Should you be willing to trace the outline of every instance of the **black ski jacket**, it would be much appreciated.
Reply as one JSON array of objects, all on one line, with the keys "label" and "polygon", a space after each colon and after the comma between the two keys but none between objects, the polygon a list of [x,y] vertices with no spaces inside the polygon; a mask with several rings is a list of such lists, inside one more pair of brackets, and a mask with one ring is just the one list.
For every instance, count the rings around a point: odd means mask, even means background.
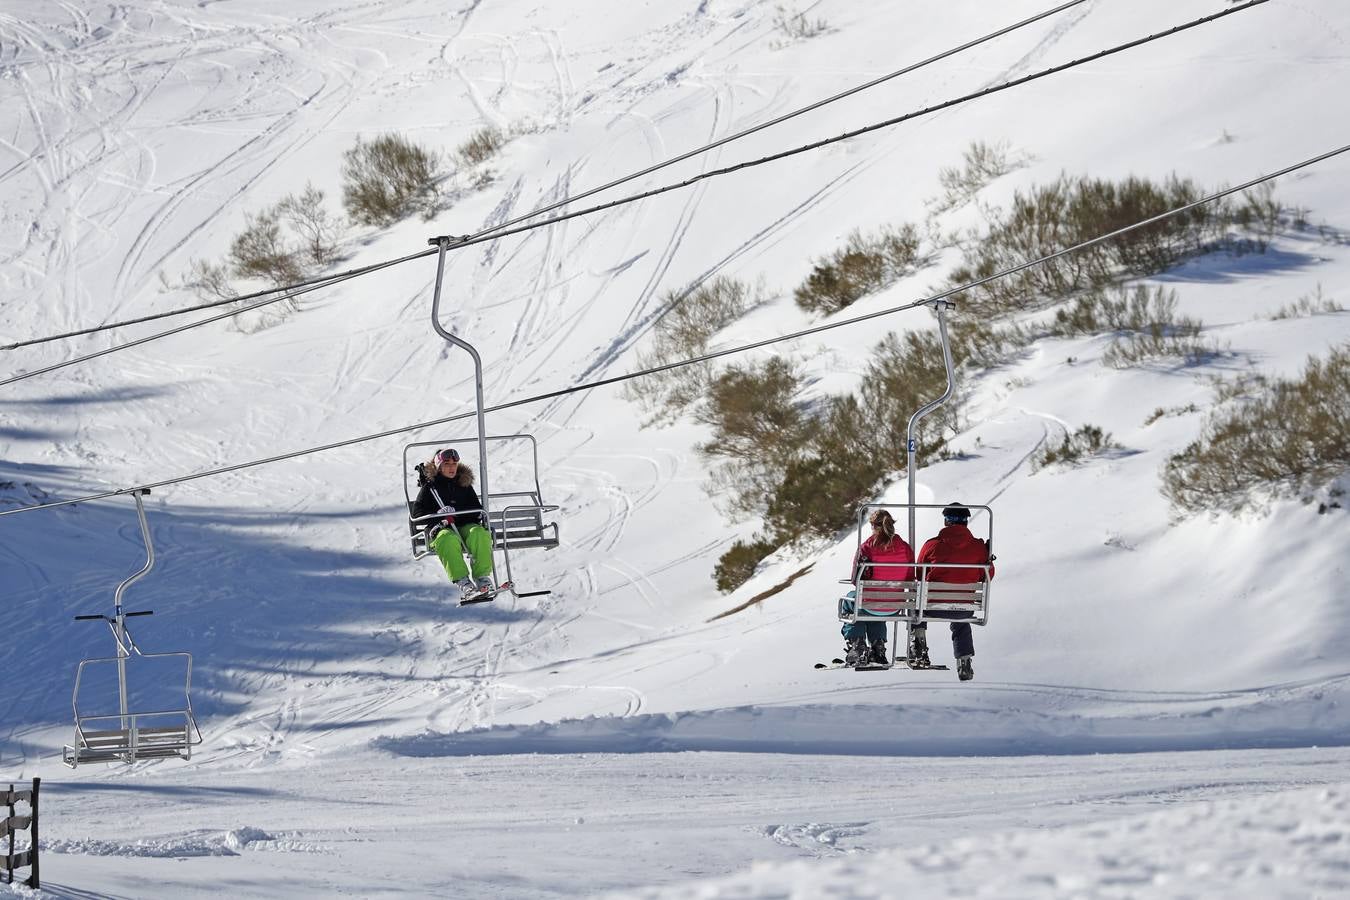
[{"label": "black ski jacket", "polygon": [[474,524],[483,524],[480,500],[473,486],[474,475],[471,469],[461,461],[455,479],[448,479],[438,472],[431,482],[423,486],[419,492],[413,506],[414,517],[436,514],[443,504],[459,510],[473,511],[446,517],[446,524],[452,521],[459,528]]}]

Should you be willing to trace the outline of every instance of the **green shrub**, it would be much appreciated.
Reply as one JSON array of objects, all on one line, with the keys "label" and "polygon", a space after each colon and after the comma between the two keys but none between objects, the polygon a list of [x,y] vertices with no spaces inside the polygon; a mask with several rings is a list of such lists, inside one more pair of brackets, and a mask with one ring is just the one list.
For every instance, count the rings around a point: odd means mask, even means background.
[{"label": "green shrub", "polygon": [[[902,467],[907,457],[907,429],[909,419],[922,405],[941,396],[946,388],[946,373],[939,335],[929,332],[910,332],[901,337],[892,332],[875,346],[864,373],[860,393],[860,405],[869,428],[865,443],[876,456],[890,461],[888,465]],[[934,453],[940,453],[946,444],[946,433],[957,429],[961,399],[959,394],[920,422],[917,432],[918,445],[917,464],[922,466]],[[954,348],[954,359],[959,367],[960,360]]]},{"label": "green shrub", "polygon": [[1119,445],[1112,442],[1110,434],[1104,432],[1100,427],[1092,425],[1084,425],[1071,434],[1066,431],[1061,443],[1057,445],[1045,444],[1032,457],[1033,471],[1058,463],[1077,465],[1086,457],[1094,456],[1108,449],[1119,449]]},{"label": "green shrub", "polygon": [[803,443],[810,431],[810,419],[794,399],[801,386],[801,378],[785,357],[775,356],[762,363],[730,367],[711,382],[705,404],[696,411],[696,419],[714,428],[714,438],[702,447],[709,455],[746,459],[762,459],[772,466],[787,460]]},{"label": "green shrub", "polygon": [[832,397],[804,454],[791,460],[781,472],[781,479],[767,505],[766,522],[773,539],[781,545],[809,536],[830,537],[855,522],[858,507],[872,498],[880,481],[893,466],[894,458],[878,454],[869,443],[869,425],[856,397]]},{"label": "green shrub", "polygon": [[794,299],[802,310],[830,314],[845,308],[863,296],[881,289],[897,280],[918,262],[919,236],[912,224],[897,229],[888,227],[868,236],[857,229],[850,234],[844,246],[825,258],[816,260],[805,282],[794,291]]},{"label": "green shrub", "polygon": [[713,576],[718,590],[724,593],[730,593],[750,579],[763,559],[776,549],[774,543],[763,540],[756,540],[748,542],[737,540],[720,558],[715,567]]},{"label": "green shrub", "polygon": [[[1212,414],[1197,440],[1169,459],[1163,471],[1163,493],[1178,511],[1226,510],[1237,511],[1252,503],[1258,490],[1289,497],[1320,482],[1330,481],[1350,468],[1350,344],[1343,344],[1332,351],[1325,361],[1311,358],[1301,376],[1286,380],[1248,380],[1239,388],[1229,387],[1218,395],[1230,405]],[[1234,395],[1255,390],[1255,396],[1233,403]]]},{"label": "green shrub", "polygon": [[344,153],[343,176],[343,203],[351,220],[363,225],[386,226],[418,210],[427,218],[434,214],[439,165],[436,155],[398,134],[388,133],[365,142],[358,137],[355,146]]},{"label": "green shrub", "polygon": [[776,356],[762,363],[730,367],[709,383],[706,397],[694,410],[695,419],[712,427],[713,437],[700,448],[716,461],[712,473],[724,510],[736,517],[762,514],[768,498],[781,479],[783,468],[805,448],[816,425],[796,397],[802,385],[801,376],[787,359]]},{"label": "green shrub", "polygon": [[[666,298],[666,312],[653,325],[654,339],[651,351],[638,355],[637,362],[640,369],[655,368],[673,362],[708,353],[711,338],[761,302],[762,289],[726,276],[718,276],[690,290],[669,293]],[[714,372],[712,364],[705,362],[663,372],[627,382],[624,389],[625,398],[640,404],[648,416],[645,425],[673,420],[706,397]]]}]

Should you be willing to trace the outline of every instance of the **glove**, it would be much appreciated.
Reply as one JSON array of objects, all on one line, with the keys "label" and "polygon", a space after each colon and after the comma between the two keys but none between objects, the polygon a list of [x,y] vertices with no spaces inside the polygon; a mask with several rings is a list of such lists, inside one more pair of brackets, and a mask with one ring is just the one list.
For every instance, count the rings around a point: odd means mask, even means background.
[{"label": "glove", "polygon": [[438,514],[447,516],[451,516],[455,514],[455,508],[452,506],[443,506],[438,510]]}]

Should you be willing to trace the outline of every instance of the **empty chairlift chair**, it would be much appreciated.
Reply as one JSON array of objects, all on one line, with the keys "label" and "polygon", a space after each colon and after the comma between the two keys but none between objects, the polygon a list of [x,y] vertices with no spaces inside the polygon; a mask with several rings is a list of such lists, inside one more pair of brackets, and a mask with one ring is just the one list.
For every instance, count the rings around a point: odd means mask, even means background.
[{"label": "empty chairlift chair", "polygon": [[[188,759],[201,738],[190,700],[192,656],[186,652],[145,653],[137,646],[126,625],[126,618],[152,615],[152,610],[125,612],[121,600],[126,589],[153,569],[155,554],[141,496],[150,492],[147,488],[131,491],[136,503],[139,522],[148,557],[142,569],[119,584],[114,595],[114,615],[79,615],[74,619],[106,621],[116,642],[116,656],[85,659],[78,664],[72,698],[75,729],[74,743],[63,747],[63,763],[72,768],[87,762],[134,762],[138,760],[174,757]],[[115,686],[98,703],[89,703],[88,672],[115,681]],[[157,701],[145,707],[131,701],[138,686],[159,687]],[[175,683],[165,688],[165,672],[173,674]],[[176,685],[181,673],[181,695]]]}]

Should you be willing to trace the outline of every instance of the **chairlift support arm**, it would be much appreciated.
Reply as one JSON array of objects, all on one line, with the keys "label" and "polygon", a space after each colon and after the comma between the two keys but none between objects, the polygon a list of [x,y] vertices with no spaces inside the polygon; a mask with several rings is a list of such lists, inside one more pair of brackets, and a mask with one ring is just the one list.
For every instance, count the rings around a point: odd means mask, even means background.
[{"label": "chairlift support arm", "polygon": [[921,406],[910,418],[907,429],[908,534],[908,542],[917,555],[915,506],[916,500],[916,460],[917,446],[916,431],[919,422],[930,413],[945,404],[955,392],[955,379],[953,362],[945,315],[947,311],[956,307],[949,300],[935,300],[932,305],[937,317],[946,373],[946,389],[940,397]]}]

